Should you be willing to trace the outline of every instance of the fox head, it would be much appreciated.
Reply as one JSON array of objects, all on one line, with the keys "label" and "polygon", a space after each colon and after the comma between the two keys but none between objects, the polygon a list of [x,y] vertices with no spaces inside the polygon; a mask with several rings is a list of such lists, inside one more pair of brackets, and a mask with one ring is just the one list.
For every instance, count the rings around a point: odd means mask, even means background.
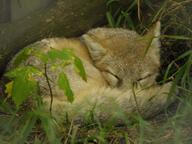
[{"label": "fox head", "polygon": [[159,40],[160,32],[160,22],[158,22],[143,36],[141,36],[134,31],[118,28],[98,28],[91,30],[87,33],[82,36],[82,39],[88,48],[91,57],[96,67],[102,72],[103,76],[110,86],[114,87],[125,88],[130,87],[131,82],[140,82],[144,84],[153,84],[158,73],[160,65],[160,44]]}]

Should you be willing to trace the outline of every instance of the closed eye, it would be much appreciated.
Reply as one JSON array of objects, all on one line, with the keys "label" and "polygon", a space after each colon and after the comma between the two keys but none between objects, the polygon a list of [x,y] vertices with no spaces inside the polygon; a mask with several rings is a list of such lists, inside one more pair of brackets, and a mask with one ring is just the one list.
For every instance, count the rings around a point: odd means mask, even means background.
[{"label": "closed eye", "polygon": [[118,80],[118,82],[116,86],[118,87],[121,86],[122,82],[122,78],[121,80],[119,77],[108,70],[103,71],[107,73],[108,73],[113,76]]},{"label": "closed eye", "polygon": [[149,74],[145,76],[136,80],[137,81],[141,81],[148,78],[152,76],[152,74]]}]

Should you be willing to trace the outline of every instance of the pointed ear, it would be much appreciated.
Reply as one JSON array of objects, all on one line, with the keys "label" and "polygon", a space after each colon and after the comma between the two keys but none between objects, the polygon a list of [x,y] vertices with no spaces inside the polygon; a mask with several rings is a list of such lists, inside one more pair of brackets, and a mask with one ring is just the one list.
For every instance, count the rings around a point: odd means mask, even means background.
[{"label": "pointed ear", "polygon": [[95,61],[99,60],[105,55],[107,50],[100,44],[90,36],[87,34],[83,34],[85,35],[82,35],[81,39],[85,44],[88,48],[88,50],[90,54],[92,59]]},{"label": "pointed ear", "polygon": [[159,22],[155,22],[157,23],[153,25],[149,30],[145,36],[144,36],[146,40],[151,44],[149,45],[155,45],[160,46],[160,44],[159,40],[161,27],[160,21],[157,21]]},{"label": "pointed ear", "polygon": [[155,22],[157,23],[153,25],[149,30],[145,36],[144,34],[144,39],[146,40],[148,45],[147,47],[148,47],[146,51],[146,53],[153,57],[155,61],[159,63],[160,55],[160,35],[161,25],[159,20],[158,22]]}]

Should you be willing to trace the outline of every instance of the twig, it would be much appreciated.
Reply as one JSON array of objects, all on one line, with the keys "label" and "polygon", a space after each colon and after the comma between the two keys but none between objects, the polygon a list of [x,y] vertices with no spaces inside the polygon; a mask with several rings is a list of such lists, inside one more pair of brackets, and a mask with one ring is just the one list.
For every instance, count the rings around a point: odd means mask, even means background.
[{"label": "twig", "polygon": [[50,94],[51,101],[50,102],[50,109],[49,107],[50,114],[52,114],[52,110],[53,98],[53,94],[51,86],[47,72],[47,64],[44,64],[44,75],[46,79],[46,83],[47,82]]}]

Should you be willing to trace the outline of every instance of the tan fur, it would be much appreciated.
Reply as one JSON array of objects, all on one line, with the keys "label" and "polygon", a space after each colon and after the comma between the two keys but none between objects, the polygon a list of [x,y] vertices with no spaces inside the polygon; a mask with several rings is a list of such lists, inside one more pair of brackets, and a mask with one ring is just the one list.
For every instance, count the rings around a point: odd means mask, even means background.
[{"label": "tan fur", "polygon": [[[160,56],[159,49],[160,45],[157,37],[160,35],[160,23],[157,23],[155,27],[154,27],[143,37],[139,36],[136,32],[123,29],[114,29],[100,28],[89,31],[88,33],[82,36],[82,38],[87,45],[91,56],[96,66],[103,74],[105,78],[111,86],[116,86],[123,87],[127,88],[126,83],[130,86],[129,84],[147,76],[151,75],[155,78],[159,70],[160,62]],[[147,82],[149,84],[154,82],[154,79]],[[119,79],[115,81],[115,77]],[[122,85],[119,83],[117,83],[121,81]],[[146,53],[147,50],[147,55]]]},{"label": "tan fur", "polygon": [[[79,38],[72,39],[60,38],[49,38],[36,43],[34,47],[39,48],[46,52],[52,48],[60,50],[64,48],[72,48],[75,53],[83,62],[87,75],[87,82],[83,81],[74,71],[72,65],[68,65],[65,69],[61,69],[56,71],[48,67],[48,73],[52,81],[51,82],[54,96],[53,105],[53,115],[59,118],[63,118],[66,111],[70,118],[77,119],[83,117],[93,110],[96,116],[102,119],[107,119],[121,112],[127,115],[139,111],[146,117],[150,116],[161,109],[167,104],[168,93],[172,83],[168,83],[161,86],[156,84],[155,79],[159,71],[160,61],[159,48],[160,46],[158,38],[160,34],[160,24],[159,22],[154,26],[152,27],[146,35],[142,36],[138,35],[136,32],[123,29],[113,28],[99,28],[91,30]],[[60,71],[64,71],[67,75],[76,98],[72,104],[68,102],[63,92],[56,85],[56,77]],[[49,105],[50,101],[49,93],[47,84],[43,78],[39,80],[44,101]],[[25,61],[25,65],[31,64],[43,69],[43,64],[32,56]],[[145,50],[149,47],[147,54]],[[9,67],[14,67],[11,63]],[[135,102],[134,96],[136,96],[136,100]]]}]

